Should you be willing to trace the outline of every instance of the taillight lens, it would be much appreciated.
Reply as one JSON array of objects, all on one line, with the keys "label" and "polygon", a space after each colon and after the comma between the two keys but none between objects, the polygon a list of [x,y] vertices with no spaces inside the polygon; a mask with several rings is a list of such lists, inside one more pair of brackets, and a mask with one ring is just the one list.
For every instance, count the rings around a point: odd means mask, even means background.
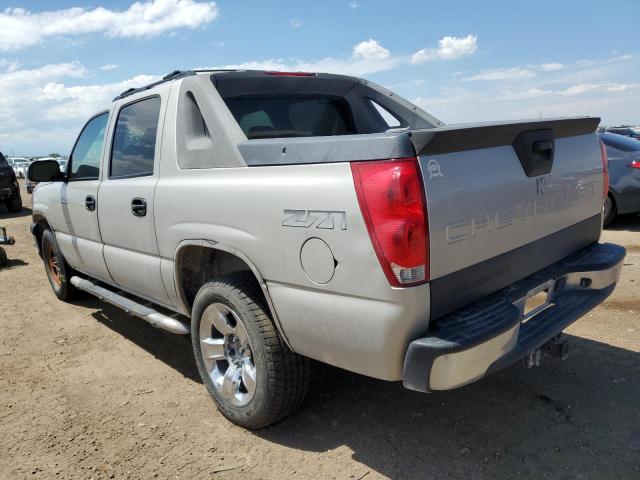
[{"label": "taillight lens", "polygon": [[640,169],[640,161],[634,161],[628,166],[631,168]]},{"label": "taillight lens", "polygon": [[391,286],[408,286],[426,282],[429,278],[429,259],[428,254],[429,242],[425,200],[417,158],[405,158],[376,161],[352,162],[351,166],[358,200],[374,249]]},{"label": "taillight lens", "polygon": [[608,163],[608,159],[605,146],[601,139],[599,140],[600,146],[602,164],[603,174],[603,199],[607,198],[609,187],[609,180]]}]

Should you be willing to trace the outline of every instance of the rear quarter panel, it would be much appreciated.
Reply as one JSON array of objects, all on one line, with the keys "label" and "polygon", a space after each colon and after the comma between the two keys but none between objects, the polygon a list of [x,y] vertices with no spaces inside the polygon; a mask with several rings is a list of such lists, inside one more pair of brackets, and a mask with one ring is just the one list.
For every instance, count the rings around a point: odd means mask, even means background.
[{"label": "rear quarter panel", "polygon": [[[227,168],[181,171],[166,164],[156,189],[155,218],[161,257],[171,262],[181,241],[192,239],[204,239],[241,252],[255,267],[266,284],[280,325],[291,347],[298,353],[357,372],[390,380],[400,380],[406,344],[427,327],[429,307],[429,285],[400,289],[391,289],[379,264],[360,213],[349,163],[330,164]],[[310,238],[321,238],[332,251],[336,263],[334,275],[327,284],[314,283],[304,272],[300,258],[302,245]],[[321,228],[322,213],[317,221],[304,219],[308,210],[344,212],[344,230],[339,214]],[[301,210],[303,215],[300,226],[283,226],[292,215],[285,210]]]}]

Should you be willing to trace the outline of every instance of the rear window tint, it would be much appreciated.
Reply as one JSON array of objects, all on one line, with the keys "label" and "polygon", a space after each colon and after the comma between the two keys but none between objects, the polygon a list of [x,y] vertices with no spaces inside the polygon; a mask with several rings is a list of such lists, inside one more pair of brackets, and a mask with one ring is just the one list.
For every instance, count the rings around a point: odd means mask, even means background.
[{"label": "rear window tint", "polygon": [[1,152],[0,154],[0,166],[8,166],[8,164],[5,158]]},{"label": "rear window tint", "polygon": [[612,134],[602,134],[601,138],[606,145],[620,150],[629,152],[636,151],[640,151],[640,141],[632,138],[620,135]]},{"label": "rear window tint", "polygon": [[332,97],[322,96],[290,96],[278,95],[276,96],[247,96],[224,99],[227,105],[245,134],[249,139],[295,137],[305,137],[343,135],[356,133],[349,108],[343,100]]}]

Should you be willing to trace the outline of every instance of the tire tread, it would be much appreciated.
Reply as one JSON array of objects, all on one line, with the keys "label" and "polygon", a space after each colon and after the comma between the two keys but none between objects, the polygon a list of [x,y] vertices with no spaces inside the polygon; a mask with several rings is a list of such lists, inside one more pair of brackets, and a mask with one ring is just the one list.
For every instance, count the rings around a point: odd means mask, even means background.
[{"label": "tire tread", "polygon": [[262,292],[251,272],[235,272],[218,278],[203,285],[196,297],[195,304],[201,292],[206,289],[223,287],[227,289],[242,302],[253,316],[264,347],[265,361],[268,371],[269,387],[273,395],[267,411],[253,422],[246,422],[243,426],[250,428],[260,428],[271,424],[289,415],[299,408],[307,393],[310,377],[310,362],[307,358],[297,354],[288,347],[277,330],[268,312]]}]

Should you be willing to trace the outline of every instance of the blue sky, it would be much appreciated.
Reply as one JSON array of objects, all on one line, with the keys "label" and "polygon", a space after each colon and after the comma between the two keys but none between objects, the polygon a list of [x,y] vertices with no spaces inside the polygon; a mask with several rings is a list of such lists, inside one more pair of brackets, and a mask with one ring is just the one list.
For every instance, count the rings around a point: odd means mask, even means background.
[{"label": "blue sky", "polygon": [[115,94],[131,86],[140,85],[174,69],[201,67],[226,67],[309,70],[356,74],[391,88],[447,123],[576,115],[601,116],[604,124],[640,123],[640,1],[634,0],[610,2],[592,1],[463,1],[449,2],[423,1],[326,0],[322,2],[286,1],[256,1],[142,0],[138,2],[95,0],[46,1],[0,1],[0,150],[7,154],[67,153],[86,117],[107,105]]}]

